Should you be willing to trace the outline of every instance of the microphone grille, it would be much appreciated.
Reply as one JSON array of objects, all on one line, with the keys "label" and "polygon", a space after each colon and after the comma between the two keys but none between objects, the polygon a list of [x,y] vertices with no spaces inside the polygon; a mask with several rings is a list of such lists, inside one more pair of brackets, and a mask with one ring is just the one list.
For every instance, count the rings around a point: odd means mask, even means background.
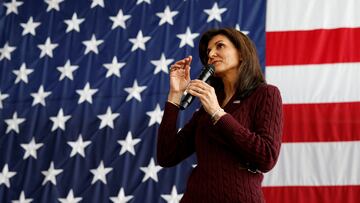
[{"label": "microphone grille", "polygon": [[209,64],[204,68],[209,70],[208,71],[212,74],[210,75],[213,75],[215,71],[215,66],[212,64]]}]

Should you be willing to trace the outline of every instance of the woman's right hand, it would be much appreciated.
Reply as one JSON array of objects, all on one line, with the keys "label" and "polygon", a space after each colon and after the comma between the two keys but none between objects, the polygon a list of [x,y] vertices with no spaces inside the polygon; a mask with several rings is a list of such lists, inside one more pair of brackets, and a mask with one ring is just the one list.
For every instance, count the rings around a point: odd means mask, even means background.
[{"label": "woman's right hand", "polygon": [[188,85],[190,81],[190,65],[192,61],[192,56],[188,56],[188,57],[178,61],[172,65],[171,64],[170,71],[170,89],[168,97],[168,101],[178,104],[179,104],[182,96]]}]

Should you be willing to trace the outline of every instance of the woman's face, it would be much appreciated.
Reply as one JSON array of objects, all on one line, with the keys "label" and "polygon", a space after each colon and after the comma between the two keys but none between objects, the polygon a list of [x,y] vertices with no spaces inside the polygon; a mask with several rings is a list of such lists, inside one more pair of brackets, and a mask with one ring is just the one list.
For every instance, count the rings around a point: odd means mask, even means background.
[{"label": "woman's face", "polygon": [[220,76],[226,73],[233,73],[233,71],[237,71],[239,66],[240,60],[239,56],[238,51],[233,44],[226,36],[220,34],[215,36],[209,41],[208,46],[208,64],[213,64],[215,67],[215,75]]}]

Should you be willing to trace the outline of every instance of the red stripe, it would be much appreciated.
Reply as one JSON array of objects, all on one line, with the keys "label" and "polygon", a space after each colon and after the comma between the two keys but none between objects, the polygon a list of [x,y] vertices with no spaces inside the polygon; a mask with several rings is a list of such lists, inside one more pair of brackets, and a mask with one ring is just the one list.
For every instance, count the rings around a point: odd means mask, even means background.
[{"label": "red stripe", "polygon": [[360,140],[360,102],[356,102],[352,103],[337,103],[315,104],[285,104],[283,107],[284,117],[283,142],[307,142],[330,141],[347,141]]},{"label": "red stripe", "polygon": [[360,186],[325,186],[317,187],[313,186],[309,187],[304,186],[300,187],[264,187],[263,190],[265,196],[266,202],[271,203],[284,203],[288,202],[293,203],[343,203],[356,203],[360,202]]},{"label": "red stripe", "polygon": [[360,62],[360,28],[339,28],[337,29],[325,29],[306,31],[295,31],[273,32],[266,32],[266,66],[285,65],[315,64],[348,62]]}]

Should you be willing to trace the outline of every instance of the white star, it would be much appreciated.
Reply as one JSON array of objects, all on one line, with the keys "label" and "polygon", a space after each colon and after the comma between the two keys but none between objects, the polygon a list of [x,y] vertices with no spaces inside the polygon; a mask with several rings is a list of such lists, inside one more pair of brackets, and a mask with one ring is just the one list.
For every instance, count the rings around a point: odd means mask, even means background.
[{"label": "white star", "polygon": [[181,41],[179,47],[180,48],[181,48],[186,45],[188,45],[192,47],[194,47],[194,43],[193,41],[198,35],[199,37],[199,33],[191,33],[191,31],[189,27],[187,27],[186,32],[183,34],[178,34],[177,37],[181,39]]},{"label": "white star", "polygon": [[95,34],[93,34],[91,38],[91,40],[84,41],[82,42],[86,47],[85,53],[83,54],[86,54],[90,52],[91,51],[97,54],[98,54],[98,46],[104,42],[104,40],[97,40],[95,36]]},{"label": "white star", "polygon": [[239,24],[236,24],[235,29],[241,32],[246,35],[250,34],[249,33],[249,31],[245,31],[241,30]]},{"label": "white star", "polygon": [[92,143],[90,142],[92,141],[86,141],[84,142],[81,133],[76,141],[73,141],[67,142],[72,148],[72,150],[70,156],[71,157],[75,156],[76,154],[80,154],[81,156],[85,158],[85,148]]},{"label": "white star", "polygon": [[45,57],[43,56],[47,55],[52,58],[53,56],[53,49],[54,49],[59,45],[57,44],[52,44],[50,38],[48,37],[45,42],[45,44],[42,44],[38,45],[39,49],[41,49],[41,51],[40,58]]},{"label": "white star", "polygon": [[5,122],[8,126],[6,132],[7,133],[11,131],[12,130],[13,130],[17,133],[19,133],[19,125],[27,120],[24,118],[18,118],[17,112],[14,112],[14,113],[11,119],[5,119]]},{"label": "white star", "polygon": [[104,168],[104,166],[103,161],[101,161],[97,169],[91,169],[90,172],[93,173],[94,176],[91,184],[93,184],[97,181],[99,180],[105,184],[107,184],[106,175],[114,169],[112,168]]},{"label": "white star", "polygon": [[114,75],[120,78],[120,69],[124,66],[125,66],[126,63],[119,63],[117,58],[115,55],[112,60],[112,63],[103,64],[103,66],[107,69],[106,78],[110,77],[110,76]]},{"label": "white star", "polygon": [[82,18],[78,18],[77,15],[77,13],[74,13],[72,16],[72,18],[68,20],[64,20],[64,21],[67,25],[66,33],[70,32],[70,31],[74,30],[78,32],[80,32],[80,24],[86,19]]},{"label": "white star", "polygon": [[226,8],[220,8],[220,10],[216,1],[211,9],[206,9],[203,11],[209,15],[207,21],[208,22],[209,22],[215,19],[216,20],[220,22],[222,22],[221,14],[225,12],[228,9]]},{"label": "white star", "polygon": [[150,0],[137,0],[136,6],[137,5],[143,2],[150,4],[151,4]]},{"label": "white star", "polygon": [[146,86],[138,86],[138,84],[136,80],[135,80],[132,87],[130,87],[124,88],[125,91],[129,93],[129,94],[126,99],[126,101],[128,101],[133,98],[134,98],[140,102],[141,102],[141,97],[140,93],[146,89],[148,87]]},{"label": "white star", "polygon": [[23,34],[23,36],[29,33],[34,36],[36,35],[35,29],[39,26],[40,26],[41,23],[37,22],[35,22],[33,21],[33,17],[30,17],[28,21],[26,22],[28,23],[20,23],[20,24],[23,28],[22,36]]},{"label": "white star", "polygon": [[31,93],[31,95],[34,99],[32,105],[33,106],[37,105],[35,104],[40,104],[44,106],[46,106],[45,102],[45,98],[49,96],[52,93],[50,92],[46,92],[45,93],[44,88],[42,84],[39,88],[37,93]]},{"label": "white star", "polygon": [[90,85],[88,81],[85,86],[82,90],[76,90],[76,91],[80,96],[78,103],[79,104],[85,101],[88,101],[91,105],[92,103],[92,96],[99,90],[97,89],[92,89],[91,90]]},{"label": "white star", "polygon": [[163,13],[160,12],[155,14],[162,19],[160,20],[159,25],[161,25],[167,22],[168,23],[171,25],[173,25],[173,17],[178,14],[178,11],[171,11],[169,7],[170,6],[166,6],[166,7]]},{"label": "white star", "polygon": [[126,203],[132,199],[133,197],[132,195],[126,196],[123,188],[122,187],[119,191],[118,195],[114,197],[110,197],[110,200],[114,203]]},{"label": "white star", "polygon": [[131,19],[131,15],[124,15],[122,10],[121,8],[118,12],[117,16],[110,16],[110,20],[113,21],[113,24],[111,29],[114,29],[118,27],[122,27],[122,28],[126,29],[126,26],[125,21],[129,19],[130,17]]},{"label": "white star", "polygon": [[61,74],[59,80],[60,81],[64,79],[66,77],[70,79],[71,80],[73,80],[73,72],[79,68],[79,66],[75,65],[71,65],[70,60],[67,60],[65,65],[63,66],[61,66],[57,67],[57,70],[61,72]]},{"label": "white star", "polygon": [[101,118],[101,123],[99,129],[101,129],[107,126],[108,126],[113,129],[114,127],[114,120],[121,114],[117,113],[112,113],[112,111],[110,107],[108,107],[106,113],[104,114],[100,114],[102,115],[97,116],[100,120]]},{"label": "white star", "polygon": [[140,167],[140,170],[144,172],[145,173],[143,178],[142,181],[143,182],[150,178],[154,180],[156,182],[158,182],[158,178],[157,174],[162,168],[161,166],[155,165],[154,159],[152,157],[149,164],[147,167]]},{"label": "white star", "polygon": [[62,108],[61,107],[57,115],[58,116],[52,117],[50,117],[50,119],[53,123],[53,125],[51,131],[54,131],[59,128],[65,131],[65,124],[71,117],[70,115],[64,116],[64,113]]},{"label": "white star", "polygon": [[24,191],[22,191],[20,195],[18,200],[13,200],[12,203],[30,203],[34,200],[30,198],[31,199],[26,199]]},{"label": "white star", "polygon": [[157,123],[161,124],[162,117],[164,112],[162,111],[161,110],[160,106],[161,105],[157,104],[155,109],[152,111],[147,112],[146,114],[149,116],[150,116],[150,120],[148,125],[149,127],[154,124]]},{"label": "white star", "polygon": [[47,171],[42,171],[42,173],[45,177],[42,184],[43,185],[47,184],[45,183],[49,181],[53,184],[56,185],[56,176],[63,172],[63,170],[61,169],[55,169],[54,166],[54,162],[51,162],[50,166]]},{"label": "white star", "polygon": [[134,146],[142,140],[137,138],[133,140],[131,132],[128,132],[128,133],[125,139],[123,140],[119,140],[118,143],[122,146],[119,155],[121,155],[128,151],[129,152],[133,155],[135,155],[135,151]]},{"label": "white star", "polygon": [[58,11],[60,10],[59,5],[60,3],[64,1],[65,0],[45,0],[45,3],[49,4],[48,5],[46,12],[47,10],[47,12],[53,9],[57,10]]},{"label": "white star", "polygon": [[104,0],[92,0],[91,8],[93,8],[97,6],[103,7],[104,9]]},{"label": "white star", "polygon": [[4,46],[1,48],[0,49],[0,61],[5,58],[9,60],[11,60],[11,52],[12,52],[17,48],[15,47],[9,46],[8,42],[7,41]]},{"label": "white star", "polygon": [[10,94],[2,94],[0,90],[0,109],[4,108],[3,107],[3,105],[2,101],[10,96],[8,95]]},{"label": "white star", "polygon": [[6,15],[10,15],[8,14],[13,13],[18,14],[18,8],[16,8],[20,6],[24,3],[22,2],[18,2],[15,0],[13,0],[9,3],[4,3],[4,6],[7,7]]},{"label": "white star", "polygon": [[151,37],[147,36],[144,37],[141,30],[138,33],[136,38],[130,38],[129,41],[134,44],[133,45],[131,50],[132,52],[139,48],[145,51],[146,49],[145,44],[149,39],[150,41]]},{"label": "white star", "polygon": [[25,151],[25,153],[23,157],[24,160],[28,158],[30,156],[31,156],[36,159],[37,159],[37,150],[44,145],[42,144],[44,143],[37,143],[35,142],[35,138],[33,137],[31,141],[27,144],[21,144],[21,146]]},{"label": "white star", "polygon": [[151,63],[156,66],[155,71],[154,69],[154,74],[156,74],[160,72],[161,71],[166,72],[164,73],[168,73],[168,66],[175,60],[171,59],[166,59],[164,52],[163,54],[162,52],[161,57],[159,60],[152,60]]},{"label": "white star", "polygon": [[177,191],[176,187],[174,185],[172,188],[171,194],[165,195],[161,195],[162,198],[166,201],[168,202],[166,203],[179,203],[183,195],[184,194],[178,194]]},{"label": "white star", "polygon": [[73,190],[71,189],[68,194],[66,198],[58,198],[58,200],[62,203],[77,203],[81,201],[82,199],[82,197],[75,197],[73,193]]},{"label": "white star", "polygon": [[17,76],[15,82],[15,84],[20,83],[18,82],[22,81],[26,83],[28,83],[28,75],[32,73],[35,70],[31,69],[27,69],[26,66],[26,64],[24,63],[22,63],[21,68],[20,66],[19,70],[13,70],[13,73]]},{"label": "white star", "polygon": [[3,168],[1,173],[0,174],[0,187],[3,184],[9,188],[10,188],[10,178],[11,178],[16,175],[16,172],[10,171],[9,172],[8,164],[5,164]]}]

